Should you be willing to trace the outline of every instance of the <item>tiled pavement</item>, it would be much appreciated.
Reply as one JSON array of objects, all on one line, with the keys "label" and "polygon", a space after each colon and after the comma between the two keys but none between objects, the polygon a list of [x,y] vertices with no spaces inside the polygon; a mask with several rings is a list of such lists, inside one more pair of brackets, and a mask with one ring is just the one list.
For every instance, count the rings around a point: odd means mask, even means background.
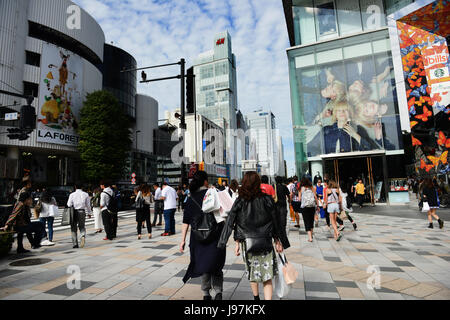
[{"label": "tiled pavement", "polygon": [[[359,229],[355,232],[347,221],[341,242],[336,242],[322,220],[316,231],[313,243],[306,242],[306,233],[291,226],[289,236],[292,247],[286,250],[287,259],[299,270],[299,277],[292,287],[286,299],[302,300],[325,299],[450,299],[450,237],[447,226],[441,231],[436,225],[434,230],[426,229],[426,221],[415,212],[411,212],[411,218],[367,214],[362,211],[353,215]],[[189,252],[182,254],[178,252],[181,224],[181,214],[177,213],[177,235],[170,237],[160,237],[162,229],[154,228],[153,239],[136,240],[135,219],[127,218],[119,220],[118,239],[112,242],[102,240],[102,235],[95,234],[89,226],[86,247],[82,249],[72,249],[69,232],[65,230],[55,233],[56,246],[26,255],[15,255],[15,246],[8,256],[0,260],[0,299],[86,299],[101,300],[108,299],[131,300],[201,299],[200,278],[192,279],[185,285],[181,280],[189,262]],[[252,300],[250,285],[244,274],[244,266],[241,257],[236,257],[233,253],[234,246],[230,239],[224,271],[224,299],[241,300]],[[369,265],[378,266],[381,273],[381,285],[379,289],[369,289],[365,281],[373,274],[366,271]],[[67,280],[71,275],[68,271],[70,265],[77,265],[81,271],[81,289],[68,289]],[[21,267],[10,264],[28,258],[49,258],[49,263],[33,266]]]}]

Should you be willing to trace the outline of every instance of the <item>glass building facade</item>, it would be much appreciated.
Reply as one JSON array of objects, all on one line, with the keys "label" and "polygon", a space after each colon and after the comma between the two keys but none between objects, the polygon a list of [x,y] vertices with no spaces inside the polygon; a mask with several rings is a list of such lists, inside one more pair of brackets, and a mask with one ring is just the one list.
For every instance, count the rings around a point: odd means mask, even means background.
[{"label": "glass building facade", "polygon": [[137,64],[135,59],[127,52],[121,49],[111,45],[105,44],[104,49],[103,76],[103,88],[113,94],[119,101],[127,115],[132,119],[136,119],[136,88],[137,78],[136,71],[132,72],[119,72],[125,69],[135,69]]},{"label": "glass building facade", "polygon": [[[405,177],[405,155],[393,61],[387,21],[387,15],[413,2],[413,0],[283,0],[291,47],[287,50],[289,69],[294,138],[295,155],[297,174],[301,175],[308,171],[314,175],[318,172],[338,181],[359,177],[369,186],[369,192],[372,202],[387,199],[387,188],[391,183],[390,179]],[[386,164],[386,160],[395,163],[398,170],[391,170]],[[380,189],[377,197],[375,189],[383,187],[384,196]]]}]

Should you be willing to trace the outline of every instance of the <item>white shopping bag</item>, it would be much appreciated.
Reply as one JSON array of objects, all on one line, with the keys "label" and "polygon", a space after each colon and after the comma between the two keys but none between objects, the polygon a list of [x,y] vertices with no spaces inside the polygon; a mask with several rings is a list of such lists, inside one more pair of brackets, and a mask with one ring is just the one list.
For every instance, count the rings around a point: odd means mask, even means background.
[{"label": "white shopping bag", "polygon": [[423,201],[425,202],[423,202],[422,212],[428,212],[430,209],[428,202]]},{"label": "white shopping bag", "polygon": [[49,216],[52,217],[58,217],[59,215],[59,211],[58,206],[54,205],[49,205]]},{"label": "white shopping bag", "polygon": [[202,212],[207,213],[219,210],[221,206],[220,205],[219,197],[217,192],[215,188],[210,188],[205,195],[202,204]]},{"label": "white shopping bag", "polygon": [[285,298],[286,298],[289,292],[290,287],[286,282],[284,278],[283,269],[283,263],[280,259],[278,255],[277,256],[278,274],[274,279],[274,292],[280,299]]},{"label": "white shopping bag", "polygon": [[233,205],[233,201],[227,190],[224,190],[217,193],[218,195],[220,206],[220,216],[224,218],[226,218],[231,209]]}]

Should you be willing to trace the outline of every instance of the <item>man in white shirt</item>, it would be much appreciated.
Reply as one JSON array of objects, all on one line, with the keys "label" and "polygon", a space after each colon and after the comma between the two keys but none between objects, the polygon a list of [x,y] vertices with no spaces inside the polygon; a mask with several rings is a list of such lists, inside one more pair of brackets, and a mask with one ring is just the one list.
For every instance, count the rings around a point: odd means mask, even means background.
[{"label": "man in white shirt", "polygon": [[67,204],[67,207],[72,207],[74,209],[70,218],[71,226],[71,231],[73,246],[73,248],[78,248],[77,227],[79,228],[81,236],[80,247],[83,248],[85,244],[86,229],[85,228],[85,221],[86,213],[91,214],[91,210],[90,201],[89,195],[81,189],[81,184],[77,183],[75,186],[76,191],[70,194]]},{"label": "man in white shirt", "polygon": [[170,187],[167,182],[164,182],[162,186],[161,198],[159,199],[164,200],[164,209],[163,214],[164,212],[165,228],[165,232],[160,235],[162,236],[169,236],[175,234],[175,213],[177,206],[177,197],[178,199],[177,193],[174,188]]},{"label": "man in white shirt", "polygon": [[100,196],[100,208],[106,236],[103,240],[113,240],[114,236],[113,223],[114,225],[113,217],[113,213],[108,211],[108,206],[112,197],[114,197],[114,193],[109,182],[103,181],[99,183],[102,190],[103,190]]},{"label": "man in white shirt", "polygon": [[165,201],[161,200],[161,195],[162,191],[158,183],[153,184],[154,192],[154,197],[155,201],[154,210],[154,219],[152,225],[152,226],[156,226],[156,221],[158,216],[159,216],[159,222],[157,225],[160,226],[162,225],[162,218],[164,207],[164,202]]}]

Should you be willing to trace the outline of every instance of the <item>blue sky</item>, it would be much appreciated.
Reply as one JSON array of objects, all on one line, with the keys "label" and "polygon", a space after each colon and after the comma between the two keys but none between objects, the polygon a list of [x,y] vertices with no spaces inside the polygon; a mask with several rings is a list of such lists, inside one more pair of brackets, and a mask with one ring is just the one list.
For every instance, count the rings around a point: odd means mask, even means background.
[{"label": "blue sky", "polygon": [[[232,38],[232,46],[237,62],[238,107],[245,114],[259,108],[270,110],[275,114],[277,126],[283,138],[285,159],[288,165],[288,175],[294,174],[294,158],[288,68],[286,49],[289,45],[287,32],[281,0],[176,0],[170,1],[157,0],[73,0],[96,19],[104,31],[107,43],[111,43],[127,51],[135,57],[139,67],[178,61],[183,56],[190,67],[199,53],[213,49],[213,39],[216,33],[227,30]],[[160,107],[160,119],[166,110],[172,110],[179,107],[179,84],[176,80],[156,83],[138,85],[138,92],[150,95],[158,100]],[[179,69],[175,68],[154,69],[147,72],[149,78],[175,75]]]}]

